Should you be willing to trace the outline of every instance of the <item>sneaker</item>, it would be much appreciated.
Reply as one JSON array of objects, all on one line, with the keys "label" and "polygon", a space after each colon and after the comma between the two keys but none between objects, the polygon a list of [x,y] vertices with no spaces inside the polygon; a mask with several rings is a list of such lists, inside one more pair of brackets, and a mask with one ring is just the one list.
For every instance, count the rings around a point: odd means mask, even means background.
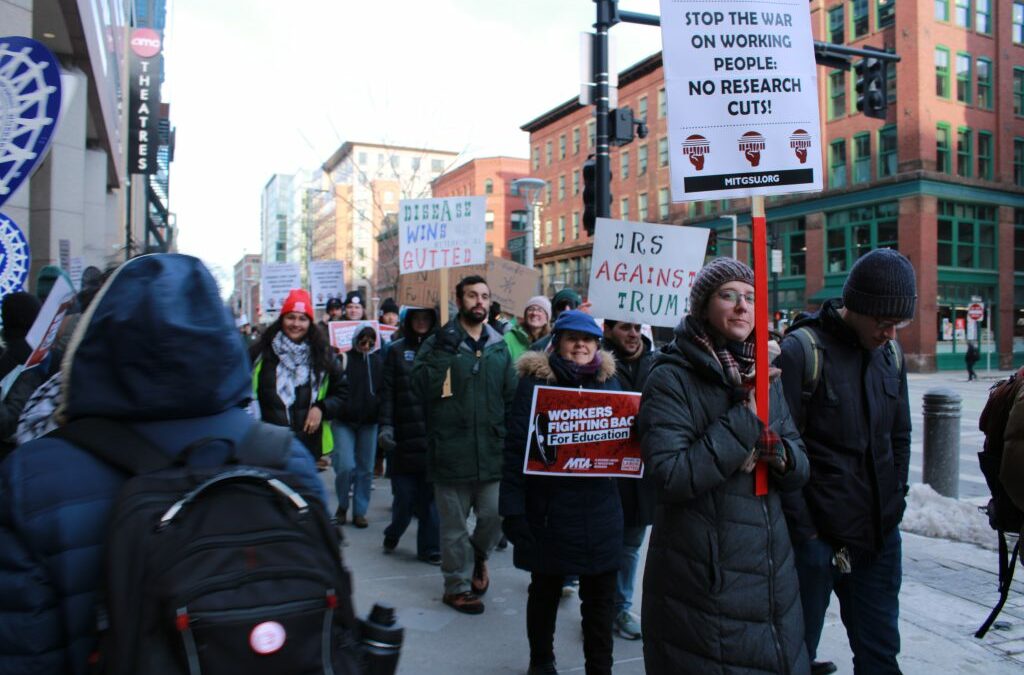
[{"label": "sneaker", "polygon": [[448,605],[457,611],[462,613],[474,615],[483,614],[485,607],[481,600],[471,592],[467,591],[462,593],[454,594],[445,594],[443,597],[444,604]]},{"label": "sneaker", "polygon": [[822,662],[818,661],[814,661],[811,666],[811,671],[812,675],[829,675],[836,672],[838,670],[836,665],[832,662],[828,661]]},{"label": "sneaker", "polygon": [[352,521],[354,526],[360,529],[364,529],[368,527],[368,522],[365,516],[354,516]]},{"label": "sneaker", "polygon": [[384,554],[393,554],[399,541],[385,537],[383,543],[383,550]]},{"label": "sneaker", "polygon": [[336,510],[334,517],[338,524],[342,525],[347,523],[347,510],[339,506]]},{"label": "sneaker", "polygon": [[615,632],[621,637],[628,640],[637,640],[642,637],[641,630],[639,623],[633,615],[627,611],[620,611],[616,617],[613,624]]},{"label": "sneaker", "polygon": [[425,556],[417,556],[418,560],[434,566],[440,566],[441,562],[441,553],[433,553]]},{"label": "sneaker", "polygon": [[569,598],[576,595],[578,589],[579,583],[578,579],[573,579],[565,583],[562,588],[562,598]]},{"label": "sneaker", "polygon": [[476,595],[481,596],[485,594],[489,587],[489,576],[486,561],[482,559],[478,558],[475,563],[471,581],[471,589]]},{"label": "sneaker", "polygon": [[558,675],[555,662],[551,662],[543,665],[530,665],[527,675]]}]

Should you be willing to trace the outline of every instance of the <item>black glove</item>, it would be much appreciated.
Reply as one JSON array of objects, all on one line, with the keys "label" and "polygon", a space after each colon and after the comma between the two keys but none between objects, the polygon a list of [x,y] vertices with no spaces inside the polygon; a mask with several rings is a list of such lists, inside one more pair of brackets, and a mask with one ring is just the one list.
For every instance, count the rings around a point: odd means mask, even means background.
[{"label": "black glove", "polygon": [[504,517],[502,525],[502,531],[510,542],[517,547],[524,546],[528,547],[533,545],[535,541],[532,531],[524,514]]},{"label": "black glove", "polygon": [[438,332],[436,337],[435,348],[452,354],[458,354],[461,337],[458,331],[454,327],[449,327]]},{"label": "black glove", "polygon": [[391,453],[396,447],[394,427],[390,425],[380,425],[378,433],[378,443],[381,450],[387,454]]}]

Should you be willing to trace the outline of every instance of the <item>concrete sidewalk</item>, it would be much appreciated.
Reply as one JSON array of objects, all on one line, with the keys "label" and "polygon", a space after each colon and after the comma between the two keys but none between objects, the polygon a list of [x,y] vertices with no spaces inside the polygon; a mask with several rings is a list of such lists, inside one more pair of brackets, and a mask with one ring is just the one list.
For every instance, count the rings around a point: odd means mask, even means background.
[{"label": "concrete sidewalk", "polygon": [[[484,599],[487,611],[481,616],[461,615],[441,603],[442,581],[439,569],[415,560],[415,521],[392,556],[382,554],[383,529],[390,518],[390,481],[378,479],[372,495],[368,530],[344,526],[347,544],[342,553],[353,577],[358,612],[364,616],[376,600],[394,605],[407,632],[399,673],[411,675],[526,673],[529,652],[525,632],[525,604],[529,575],[513,568],[511,551],[494,553],[490,563],[491,587]],[[997,600],[997,554],[971,545],[904,534],[904,579],[901,600],[902,669],[907,675],[961,673],[996,675],[1024,672],[1024,570],[1018,568],[1019,580],[1000,618],[1000,626],[979,642],[972,636]],[[578,597],[562,600],[556,635],[556,655],[561,673],[583,673],[583,659]],[[833,598],[818,655],[836,662],[840,673],[852,673],[851,656],[838,612],[837,601]],[[625,675],[644,673],[641,643],[615,639],[615,673]],[[322,473],[328,494],[333,492],[332,473]],[[639,612],[642,579],[638,580],[634,611]]]}]

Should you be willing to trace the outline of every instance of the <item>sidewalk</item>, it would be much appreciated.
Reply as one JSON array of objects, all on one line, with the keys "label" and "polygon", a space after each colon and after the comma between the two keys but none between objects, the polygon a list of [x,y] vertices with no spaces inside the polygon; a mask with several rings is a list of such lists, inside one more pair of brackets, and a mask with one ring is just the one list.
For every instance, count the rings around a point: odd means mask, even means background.
[{"label": "sidewalk", "polygon": [[[399,672],[408,675],[446,675],[454,671],[475,675],[525,673],[529,661],[525,631],[525,606],[528,574],[513,568],[511,550],[495,553],[490,561],[491,587],[484,599],[487,611],[481,616],[465,616],[441,604],[442,581],[439,569],[415,560],[415,521],[392,556],[382,555],[382,532],[390,517],[390,481],[377,479],[372,495],[368,530],[343,527],[347,542],[342,554],[353,576],[357,611],[364,616],[376,600],[394,605],[407,632]],[[997,554],[971,545],[904,534],[904,578],[901,599],[902,671],[907,674],[934,675],[956,673],[987,675],[1018,674],[1024,671],[1024,569],[1018,568],[1018,580],[1000,619],[1001,629],[993,629],[983,641],[972,636],[997,600]],[[560,608],[555,648],[561,673],[583,673],[583,659],[578,597],[564,599]],[[820,657],[836,661],[840,673],[852,673],[851,656],[833,597],[819,651]],[[615,674],[631,675],[644,673],[641,643],[615,639]],[[328,494],[333,493],[332,473],[322,474]],[[642,580],[638,579],[634,610],[639,613]]]}]

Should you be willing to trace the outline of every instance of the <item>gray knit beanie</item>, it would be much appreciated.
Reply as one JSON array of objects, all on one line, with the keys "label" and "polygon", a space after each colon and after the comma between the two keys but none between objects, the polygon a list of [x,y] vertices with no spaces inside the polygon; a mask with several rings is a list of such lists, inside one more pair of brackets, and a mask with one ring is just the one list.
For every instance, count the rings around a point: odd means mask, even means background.
[{"label": "gray knit beanie", "polygon": [[843,288],[842,298],[846,308],[859,314],[877,318],[911,319],[915,316],[917,295],[915,271],[909,259],[893,249],[876,249],[858,259],[851,270]]},{"label": "gray knit beanie", "polygon": [[735,259],[724,257],[714,259],[706,265],[702,269],[697,275],[691,288],[689,313],[696,318],[702,318],[708,299],[712,292],[724,284],[733,281],[740,281],[754,285],[754,275],[752,269],[747,265]]}]

